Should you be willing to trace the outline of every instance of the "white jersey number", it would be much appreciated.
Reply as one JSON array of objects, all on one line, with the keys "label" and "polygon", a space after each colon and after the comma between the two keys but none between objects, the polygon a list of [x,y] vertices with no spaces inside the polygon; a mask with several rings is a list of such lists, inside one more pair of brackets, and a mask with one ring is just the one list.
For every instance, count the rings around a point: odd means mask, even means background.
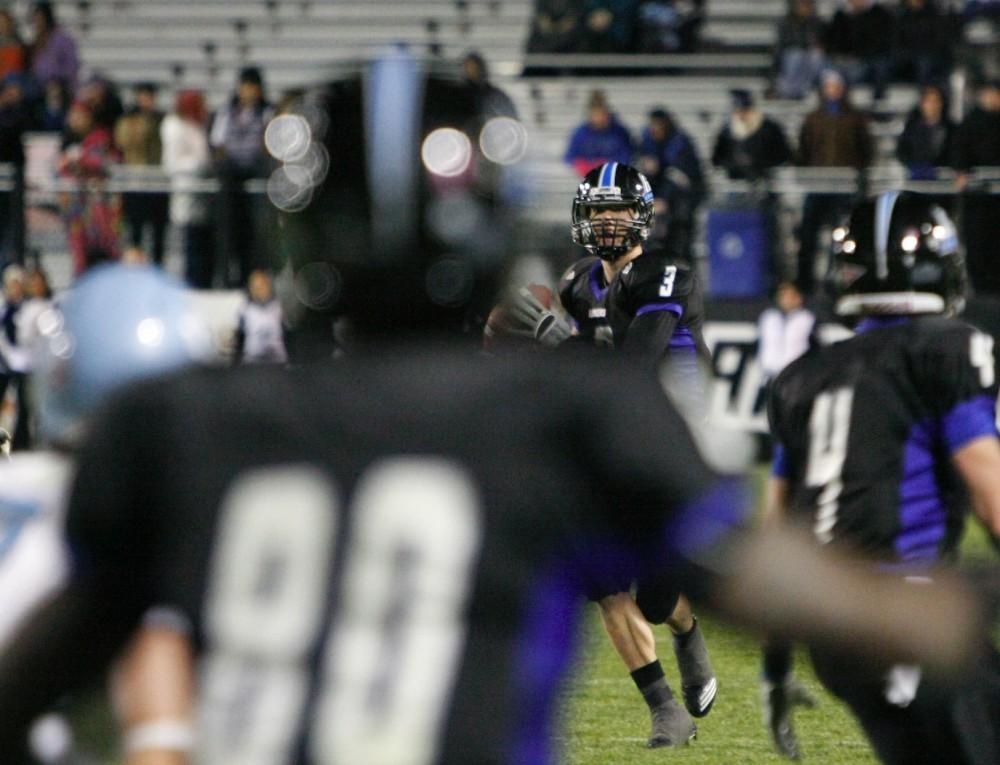
[{"label": "white jersey number", "polygon": [[[310,685],[310,659],[318,648],[322,663],[309,736],[314,763],[394,763],[412,765],[434,762],[445,709],[465,639],[464,613],[483,532],[480,506],[470,477],[454,465],[438,459],[397,458],[375,465],[360,479],[351,510],[352,526],[342,549],[337,549],[338,529],[344,515],[341,499],[327,476],[310,467],[290,466],[263,469],[239,478],[225,499],[205,616],[209,648],[203,679],[200,741],[206,742],[198,762],[250,765],[291,761]],[[343,567],[338,592],[330,591],[332,567]],[[333,621],[328,635],[321,634],[328,609]]]},{"label": "white jersey number", "polygon": [[842,479],[842,469],[846,457],[853,397],[853,388],[840,388],[817,396],[813,404],[809,427],[809,454],[805,482],[807,487],[820,488],[814,525],[814,534],[821,543],[825,544],[833,540],[833,529],[837,521],[839,498],[843,488]]}]

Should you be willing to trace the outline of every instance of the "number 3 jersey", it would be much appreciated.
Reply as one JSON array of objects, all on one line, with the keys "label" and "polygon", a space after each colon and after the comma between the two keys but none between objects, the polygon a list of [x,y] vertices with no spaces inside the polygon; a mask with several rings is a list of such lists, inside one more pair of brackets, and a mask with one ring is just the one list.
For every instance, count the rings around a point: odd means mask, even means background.
[{"label": "number 3 jersey", "polygon": [[654,252],[646,252],[625,266],[608,285],[600,258],[590,257],[578,261],[561,278],[558,290],[561,304],[574,320],[581,335],[602,337],[601,332],[609,333],[616,348],[633,350],[658,362],[669,351],[675,359],[690,354],[709,355],[702,336],[704,309],[700,286],[696,276],[690,269]]},{"label": "number 3 jersey", "polygon": [[166,605],[188,616],[202,653],[199,762],[250,765],[288,763],[533,763],[550,761],[548,729],[553,693],[566,664],[583,578],[689,556],[717,530],[737,521],[744,505],[703,466],[681,420],[652,380],[610,359],[508,359],[503,362],[427,353],[354,360],[336,368],[200,371],[137,388],[103,416],[82,461],[67,521],[82,580],[99,583],[122,623],[134,622],[149,604]]},{"label": "number 3 jersey", "polygon": [[958,321],[936,317],[871,319],[860,324],[855,338],[809,352],[790,365],[773,383],[769,410],[772,432],[778,443],[773,472],[790,480],[792,512],[808,524],[820,542],[840,541],[890,566],[918,569],[936,563],[954,550],[968,507],[950,456],[977,438],[996,437],[996,383],[991,338]]}]

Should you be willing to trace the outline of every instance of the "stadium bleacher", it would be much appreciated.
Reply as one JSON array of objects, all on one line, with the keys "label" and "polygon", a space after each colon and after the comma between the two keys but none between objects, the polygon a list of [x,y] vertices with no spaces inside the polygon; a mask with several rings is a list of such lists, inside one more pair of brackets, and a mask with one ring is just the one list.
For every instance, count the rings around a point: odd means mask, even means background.
[{"label": "stadium bleacher", "polygon": [[[704,159],[710,156],[712,141],[728,114],[728,90],[737,87],[764,94],[775,27],[785,7],[785,0],[711,0],[702,33],[704,53],[653,57],[590,57],[591,66],[624,68],[621,76],[589,75],[586,60],[571,78],[554,76],[522,77],[533,0],[371,0],[362,4],[333,0],[78,0],[56,3],[59,19],[77,38],[85,75],[101,71],[123,86],[140,81],[155,81],[168,91],[178,88],[203,88],[210,106],[217,107],[230,95],[239,68],[252,62],[263,68],[270,98],[275,99],[284,91],[320,80],[337,64],[401,42],[420,55],[455,57],[472,48],[481,52],[490,63],[496,83],[511,95],[529,131],[529,158],[538,193],[532,204],[539,219],[553,222],[564,219],[576,176],[562,161],[568,134],[582,118],[587,95],[595,87],[605,91],[622,121],[635,132],[643,126],[650,106],[665,105],[694,139]],[[905,114],[915,101],[915,87],[897,84],[878,106],[879,118],[874,124],[881,164],[892,167],[891,153]],[[800,102],[768,101],[763,106],[794,137],[813,100]],[[973,25],[969,36],[975,45],[986,45],[996,37],[990,25]],[[871,92],[862,87],[854,93],[855,103],[872,107]],[[19,0],[11,6],[19,18],[26,18],[29,2]],[[820,14],[829,17],[837,0],[820,0]],[[649,73],[638,77],[634,70],[650,65]]]}]

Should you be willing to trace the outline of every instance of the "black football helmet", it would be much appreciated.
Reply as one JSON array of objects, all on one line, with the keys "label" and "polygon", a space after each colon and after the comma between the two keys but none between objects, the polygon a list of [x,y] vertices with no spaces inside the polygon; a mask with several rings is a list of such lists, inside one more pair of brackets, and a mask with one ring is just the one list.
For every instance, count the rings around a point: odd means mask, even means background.
[{"label": "black football helmet", "polygon": [[[501,169],[480,152],[479,129],[485,119],[479,100],[448,65],[418,60],[399,50],[363,64],[324,86],[310,91],[289,117],[294,121],[273,128],[274,142],[284,138],[296,150],[299,145],[285,136],[304,133],[305,159],[295,158],[303,151],[271,152],[285,163],[274,183],[283,204],[279,240],[294,279],[294,293],[287,298],[286,312],[298,336],[314,331],[319,343],[328,341],[331,318],[346,320],[354,336],[385,338],[428,333],[461,334],[479,340],[475,328],[493,305],[513,248],[510,242],[510,212],[500,191]],[[310,185],[310,151],[320,156],[320,170],[330,169]],[[283,193],[289,185],[296,194]]]},{"label": "black football helmet", "polygon": [[855,205],[846,224],[834,230],[830,282],[836,297],[835,311],[841,316],[856,316],[870,314],[958,314],[964,307],[967,279],[956,227],[942,208],[926,196],[914,193],[892,191]]},{"label": "black football helmet", "polygon": [[[617,163],[606,163],[591,170],[579,185],[572,209],[572,240],[604,260],[614,261],[648,238],[652,228],[653,212],[653,193],[647,178],[633,166]],[[627,210],[631,212],[630,220],[597,218],[601,212],[609,210]]]}]

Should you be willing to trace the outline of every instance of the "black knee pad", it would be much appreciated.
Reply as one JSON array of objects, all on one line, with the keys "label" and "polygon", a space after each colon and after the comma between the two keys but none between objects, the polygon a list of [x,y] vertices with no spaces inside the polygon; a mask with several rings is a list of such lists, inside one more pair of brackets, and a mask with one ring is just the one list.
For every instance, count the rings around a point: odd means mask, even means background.
[{"label": "black knee pad", "polygon": [[643,580],[638,582],[636,593],[636,602],[645,619],[652,624],[662,624],[669,618],[675,609],[680,596],[680,589],[671,582],[664,579],[658,580]]}]

